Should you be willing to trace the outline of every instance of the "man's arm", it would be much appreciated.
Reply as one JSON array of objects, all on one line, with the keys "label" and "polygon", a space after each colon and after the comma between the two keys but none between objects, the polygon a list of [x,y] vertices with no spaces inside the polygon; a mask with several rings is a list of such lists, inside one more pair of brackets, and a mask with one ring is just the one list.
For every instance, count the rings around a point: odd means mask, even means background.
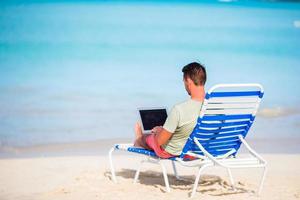
[{"label": "man's arm", "polygon": [[[179,119],[179,113],[175,106],[173,107],[168,117],[167,118],[165,123],[164,126],[158,126],[153,128],[151,132],[155,134],[155,138],[159,146],[166,144],[170,139],[175,131],[178,125]],[[167,127],[168,128],[163,128],[163,127]],[[173,132],[168,132],[171,131]]]},{"label": "man's arm", "polygon": [[155,134],[155,138],[159,146],[166,144],[168,142],[172,135],[173,134],[169,132],[163,128],[162,127],[161,131]]}]

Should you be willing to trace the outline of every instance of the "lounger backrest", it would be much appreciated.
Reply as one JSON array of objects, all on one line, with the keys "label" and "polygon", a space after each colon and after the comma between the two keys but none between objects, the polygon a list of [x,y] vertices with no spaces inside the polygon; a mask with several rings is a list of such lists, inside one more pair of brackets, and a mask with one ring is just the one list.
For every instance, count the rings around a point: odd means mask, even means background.
[{"label": "lounger backrest", "polygon": [[193,131],[190,135],[186,143],[180,156],[181,158],[185,158],[188,152],[195,153],[199,155],[203,155],[203,153],[195,143],[194,141],[195,137],[205,149],[209,153],[214,156],[221,156],[230,152],[237,153],[241,143],[238,137],[239,135],[246,136],[254,120],[260,101],[263,96],[263,89],[261,85],[257,84],[221,84],[215,86],[207,93],[197,121],[197,123]]}]

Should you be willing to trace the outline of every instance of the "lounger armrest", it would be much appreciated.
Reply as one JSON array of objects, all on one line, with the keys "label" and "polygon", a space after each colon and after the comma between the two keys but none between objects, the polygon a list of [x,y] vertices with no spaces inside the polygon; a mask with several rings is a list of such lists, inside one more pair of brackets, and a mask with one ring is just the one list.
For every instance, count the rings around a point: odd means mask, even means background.
[{"label": "lounger armrest", "polygon": [[212,155],[207,151],[205,149],[200,143],[197,139],[198,138],[194,138],[194,141],[196,144],[207,158],[208,158],[214,163],[223,167],[229,168],[227,167],[229,167],[228,165],[221,162],[219,161],[223,159],[218,160],[217,158]]},{"label": "lounger armrest", "polygon": [[249,153],[260,160],[261,162],[266,164],[267,163],[266,160],[263,159],[257,152],[253,150],[243,137],[244,136],[240,135],[239,136],[240,141],[244,144],[246,148],[249,152]]}]

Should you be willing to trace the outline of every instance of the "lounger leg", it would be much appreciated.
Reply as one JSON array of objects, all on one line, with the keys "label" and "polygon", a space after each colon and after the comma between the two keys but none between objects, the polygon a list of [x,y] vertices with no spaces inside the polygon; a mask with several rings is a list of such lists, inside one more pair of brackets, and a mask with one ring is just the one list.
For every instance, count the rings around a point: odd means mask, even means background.
[{"label": "lounger leg", "polygon": [[191,195],[191,198],[194,197],[194,196],[196,192],[200,177],[202,172],[206,167],[210,166],[211,165],[202,165],[204,166],[200,167],[197,175],[195,181]]},{"label": "lounger leg", "polygon": [[265,178],[267,169],[266,166],[264,168],[263,175],[261,179],[260,186],[259,185],[258,195],[260,195],[262,190],[263,185]]},{"label": "lounger leg", "polygon": [[176,168],[175,161],[172,161],[172,163],[174,174],[177,180],[181,179],[180,178],[178,175],[177,169]]},{"label": "lounger leg", "polygon": [[135,174],[134,181],[133,183],[136,184],[139,177],[140,172],[142,165],[145,161],[143,159],[140,163],[138,168]]},{"label": "lounger leg", "polygon": [[111,170],[112,178],[113,182],[117,183],[116,176],[115,177],[115,172],[112,159],[112,154],[115,149],[114,147],[110,149],[109,154],[110,169]]},{"label": "lounger leg", "polygon": [[168,192],[170,192],[170,188],[168,179],[167,174],[166,168],[164,164],[161,162],[160,163],[160,164],[162,168],[164,179],[167,193]]},{"label": "lounger leg", "polygon": [[231,185],[233,190],[236,191],[236,189],[234,183],[234,182],[231,171],[228,167],[227,170],[230,180]]}]

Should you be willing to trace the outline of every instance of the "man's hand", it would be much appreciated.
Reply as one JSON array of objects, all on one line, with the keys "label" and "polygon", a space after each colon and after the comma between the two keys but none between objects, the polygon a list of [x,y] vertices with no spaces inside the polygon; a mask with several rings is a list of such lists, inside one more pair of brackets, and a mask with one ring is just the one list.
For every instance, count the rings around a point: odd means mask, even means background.
[{"label": "man's hand", "polygon": [[172,135],[171,133],[166,130],[161,126],[158,126],[154,127],[151,131],[152,134],[155,134],[155,137],[158,144],[160,146],[167,143],[171,137]]},{"label": "man's hand", "polygon": [[154,127],[151,131],[151,133],[157,134],[161,132],[163,129],[163,127],[161,126],[158,126]]},{"label": "man's hand", "polygon": [[156,140],[159,146],[160,146],[167,143],[170,139],[172,135],[173,134],[169,132],[163,128],[161,128],[161,131],[156,134],[155,135]]}]

